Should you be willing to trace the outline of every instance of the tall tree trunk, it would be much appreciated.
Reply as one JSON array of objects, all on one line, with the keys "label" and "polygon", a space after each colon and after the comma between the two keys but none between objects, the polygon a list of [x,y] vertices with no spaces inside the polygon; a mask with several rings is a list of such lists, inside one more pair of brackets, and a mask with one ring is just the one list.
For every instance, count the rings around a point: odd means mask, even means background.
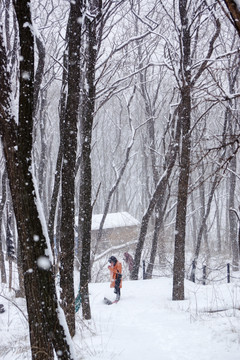
[{"label": "tall tree trunk", "polygon": [[181,141],[180,168],[178,186],[177,205],[175,231],[174,265],[173,272],[173,285],[172,300],[184,300],[184,286],[185,264],[185,242],[186,220],[188,193],[188,185],[190,166],[190,153],[191,143],[190,138],[191,110],[190,67],[190,46],[191,42],[190,31],[188,24],[187,4],[187,0],[179,1],[179,10],[182,28],[181,27],[180,44],[182,51],[182,82],[184,85],[181,90],[181,103],[179,115],[181,123],[182,137]]},{"label": "tall tree trunk", "polygon": [[[240,228],[239,218],[236,217],[237,211],[235,215],[233,211],[229,211],[229,219],[230,241],[232,253],[233,271],[239,271],[239,251],[240,253],[239,244],[239,226]],[[229,178],[229,209],[235,209],[236,187],[237,160],[236,155],[234,155],[231,160],[229,166],[230,171]],[[225,120],[229,129],[230,137],[234,138],[234,133],[236,132],[236,128],[233,128],[234,120],[233,122],[232,108],[237,105],[235,101],[230,100],[225,112]],[[239,61],[238,65],[230,75],[229,73],[229,89],[231,94],[234,94],[235,90],[235,87],[239,72],[240,68]],[[233,155],[237,153],[238,145],[234,142],[230,148]]]},{"label": "tall tree trunk", "polygon": [[[6,183],[7,179],[7,175],[6,168],[3,173],[1,181],[2,183],[2,189],[0,205],[0,229],[2,229],[3,219],[3,212],[6,201],[7,196]],[[6,275],[5,262],[3,250],[2,231],[0,231],[0,265],[1,277],[1,281],[2,283],[6,283]]]},{"label": "tall tree trunk", "polygon": [[222,246],[221,227],[222,225],[221,222],[221,217],[220,206],[216,195],[215,197],[216,215],[217,233],[217,250],[218,254],[221,254],[222,252],[223,247]]},{"label": "tall tree trunk", "polygon": [[[59,122],[60,142],[59,146],[57,159],[55,171],[55,176],[50,205],[50,208],[48,220],[48,229],[50,241],[52,249],[54,256],[54,260],[55,272],[57,272],[57,265],[55,262],[58,256],[57,248],[59,248],[60,240],[60,232],[56,232],[56,238],[54,231],[55,219],[57,219],[57,226],[59,229],[61,225],[60,220],[61,217],[57,216],[57,212],[60,215],[62,211],[58,211],[62,208],[60,203],[58,207],[58,199],[61,199],[61,177],[62,173],[63,151],[63,136],[64,126],[66,107],[67,69],[67,63],[68,57],[65,50],[63,57],[63,64],[62,85],[59,106],[60,111]],[[68,39],[69,35],[67,30],[66,38]]]},{"label": "tall tree trunk", "polygon": [[191,90],[207,67],[208,60],[211,56],[214,49],[214,44],[220,33],[220,22],[217,18],[215,22],[216,30],[209,42],[208,53],[207,51],[206,59],[200,65],[193,78],[191,72],[191,25],[189,25],[188,20],[189,3],[187,0],[179,1],[179,10],[181,25],[181,29],[179,33],[179,38],[181,53],[179,75],[178,82],[180,86],[180,94],[181,98],[179,115],[182,126],[182,135],[180,159],[180,169],[178,185],[177,207],[175,231],[174,267],[172,300],[184,300],[184,284],[185,262],[185,242],[186,220],[188,193],[188,186],[190,166],[190,159],[191,141],[190,136],[191,114]]},{"label": "tall tree trunk", "polygon": [[[238,229],[238,223],[239,219],[238,219],[233,211],[229,211],[229,220],[230,240],[232,251],[233,272],[234,271],[238,271],[239,269],[239,258]],[[235,155],[231,160],[229,168],[231,169],[229,182],[230,182],[229,193],[229,209],[234,209],[235,201],[236,193],[235,195],[236,181],[236,166],[237,162],[236,157]]]},{"label": "tall tree trunk", "polygon": [[93,122],[95,103],[95,68],[97,56],[97,43],[96,30],[97,22],[101,16],[101,8],[102,4],[100,0],[90,1],[90,8],[92,16],[92,19],[86,17],[85,23],[86,27],[85,62],[85,73],[86,83],[83,88],[83,93],[82,110],[80,126],[81,148],[80,178],[79,199],[79,239],[82,244],[82,253],[80,277],[80,289],[82,300],[82,314],[85,319],[91,319],[91,312],[89,298],[89,291],[88,286],[90,278],[90,271],[91,261],[90,257],[91,243],[91,232],[92,210],[91,200],[92,198],[92,183],[91,160],[91,146]]},{"label": "tall tree trunk", "polygon": [[[66,333],[59,320],[59,308],[51,265],[51,258],[43,232],[36,205],[35,190],[33,185],[31,156],[32,150],[33,120],[34,65],[34,41],[31,22],[30,1],[22,0],[14,3],[19,26],[21,55],[20,70],[19,115],[17,127],[12,117],[10,109],[10,82],[6,66],[7,62],[2,35],[0,39],[0,69],[2,89],[0,97],[0,103],[4,106],[0,113],[0,132],[2,137],[7,169],[18,231],[18,235],[24,274],[24,282],[27,304],[32,355],[33,360],[52,360],[54,348],[57,354],[61,351],[61,359],[72,359]],[[48,252],[50,257],[46,256]]]},{"label": "tall tree trunk", "polygon": [[155,215],[155,220],[154,233],[152,241],[151,251],[150,256],[150,260],[147,267],[146,274],[146,278],[151,280],[153,271],[155,259],[156,258],[158,241],[160,232],[161,227],[162,229],[163,221],[163,213],[159,205],[156,206]]},{"label": "tall tree trunk", "polygon": [[192,236],[191,234],[192,241],[192,245],[194,250],[196,246],[196,241],[197,225],[196,216],[195,211],[196,211],[195,207],[194,200],[193,192],[191,192],[191,204],[192,220]]},{"label": "tall tree trunk", "polygon": [[[160,233],[161,229],[163,232],[163,226],[164,214],[165,214],[169,198],[170,198],[170,190],[168,196],[166,196],[167,187],[166,183],[165,193],[163,198],[159,198],[158,202],[156,206],[155,215],[156,215],[155,222],[154,233],[153,237],[151,250],[150,261],[147,267],[146,273],[146,277],[148,278],[152,278],[152,274],[154,266],[155,259],[156,257],[159,238]],[[161,251],[164,251],[164,243],[163,245],[164,238],[162,237]],[[160,258],[164,259],[164,254],[160,254]]]},{"label": "tall tree trunk", "polygon": [[[206,209],[204,208],[203,207],[203,211],[201,214],[201,219],[202,219],[200,227],[197,238],[197,242],[194,255],[194,262],[196,267],[198,259],[200,252],[201,244],[204,231],[206,229],[206,225],[207,219],[209,215],[213,198],[215,190],[219,182],[219,175],[217,174],[214,179],[211,188],[210,193],[208,197],[208,200]],[[193,267],[191,273],[190,277],[192,281],[193,281],[195,269]],[[204,186],[204,184],[201,185]]]},{"label": "tall tree trunk", "polygon": [[76,164],[77,142],[77,132],[78,114],[80,98],[80,65],[81,54],[80,50],[81,46],[81,31],[82,27],[80,19],[82,19],[82,0],[78,0],[70,3],[70,11],[68,25],[68,91],[67,96],[66,111],[63,128],[63,151],[62,174],[62,206],[61,229],[61,236],[60,243],[61,247],[60,262],[60,279],[62,306],[67,315],[67,321],[71,335],[75,335],[75,317],[74,294],[74,282],[73,278],[74,264],[74,254],[75,232],[74,228],[75,222],[75,174]]},{"label": "tall tree trunk", "polygon": [[188,192],[188,185],[190,166],[190,136],[189,132],[190,128],[190,112],[191,106],[190,93],[190,89],[186,88],[182,94],[182,106],[183,108],[180,116],[182,123],[182,141],[181,145],[180,168],[178,187],[176,220],[175,231],[174,265],[173,272],[173,289],[172,300],[184,300],[184,286],[185,264],[185,241],[186,219]]}]

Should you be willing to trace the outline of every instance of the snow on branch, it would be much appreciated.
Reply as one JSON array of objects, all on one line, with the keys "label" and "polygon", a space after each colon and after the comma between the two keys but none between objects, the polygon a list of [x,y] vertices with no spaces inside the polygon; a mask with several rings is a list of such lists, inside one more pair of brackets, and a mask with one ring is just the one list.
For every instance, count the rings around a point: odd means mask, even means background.
[{"label": "snow on branch", "polygon": [[126,247],[133,245],[137,243],[137,240],[133,240],[135,241],[130,241],[120,245],[113,246],[108,249],[94,258],[94,261],[97,261],[104,257],[110,253],[112,253],[117,250],[120,250]]}]

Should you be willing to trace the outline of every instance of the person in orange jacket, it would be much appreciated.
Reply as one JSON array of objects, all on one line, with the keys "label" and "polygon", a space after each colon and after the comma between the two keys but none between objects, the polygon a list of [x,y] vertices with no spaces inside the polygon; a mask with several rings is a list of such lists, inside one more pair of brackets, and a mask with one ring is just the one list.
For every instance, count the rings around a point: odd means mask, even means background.
[{"label": "person in orange jacket", "polygon": [[114,288],[114,292],[116,295],[116,301],[119,301],[120,299],[120,290],[122,287],[122,264],[118,261],[116,257],[112,256],[111,256],[108,261],[111,264],[107,267],[110,271],[110,275],[111,279],[110,286],[112,288]]}]

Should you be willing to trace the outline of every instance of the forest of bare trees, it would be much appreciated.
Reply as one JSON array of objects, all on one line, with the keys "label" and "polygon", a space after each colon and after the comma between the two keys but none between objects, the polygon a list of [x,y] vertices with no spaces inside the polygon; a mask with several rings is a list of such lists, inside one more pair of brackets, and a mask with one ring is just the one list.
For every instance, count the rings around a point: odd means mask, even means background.
[{"label": "forest of bare trees", "polygon": [[[0,4],[0,77],[1,81],[0,114],[1,151],[0,156],[0,270],[2,283],[9,281],[5,272],[14,263],[18,269],[19,289],[15,292],[27,300],[30,335],[33,360],[53,359],[55,353],[62,359],[72,359],[71,338],[75,333],[74,274],[79,274],[83,319],[91,319],[88,284],[94,280],[94,263],[100,252],[104,222],[108,213],[127,211],[141,222],[133,251],[134,264],[130,277],[133,281],[138,279],[143,258],[148,261],[146,276],[151,279],[155,262],[165,267],[167,257],[171,259],[173,280],[172,300],[183,300],[187,261],[192,265],[189,277],[194,279],[194,270],[201,257],[208,261],[212,258],[231,262],[233,271],[239,271],[240,224],[239,171],[239,89],[240,57],[239,26],[240,12],[235,1],[195,0],[164,1],[160,0],[77,0],[73,1],[63,0],[3,0]],[[91,243],[91,228],[92,214],[103,214],[96,242]],[[11,227],[13,239],[10,245],[7,227]]]}]

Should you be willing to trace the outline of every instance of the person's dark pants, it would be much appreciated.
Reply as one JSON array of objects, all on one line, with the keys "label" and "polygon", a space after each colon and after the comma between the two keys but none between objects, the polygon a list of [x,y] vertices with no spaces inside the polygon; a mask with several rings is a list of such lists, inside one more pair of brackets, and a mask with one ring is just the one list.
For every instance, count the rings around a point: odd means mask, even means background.
[{"label": "person's dark pants", "polygon": [[114,294],[115,292],[116,294],[116,300],[120,300],[120,284],[122,276],[119,272],[116,277],[115,284]]},{"label": "person's dark pants", "polygon": [[120,295],[121,295],[120,291],[120,287],[119,286],[115,286],[114,291],[114,292],[116,295],[116,300],[120,300]]}]

